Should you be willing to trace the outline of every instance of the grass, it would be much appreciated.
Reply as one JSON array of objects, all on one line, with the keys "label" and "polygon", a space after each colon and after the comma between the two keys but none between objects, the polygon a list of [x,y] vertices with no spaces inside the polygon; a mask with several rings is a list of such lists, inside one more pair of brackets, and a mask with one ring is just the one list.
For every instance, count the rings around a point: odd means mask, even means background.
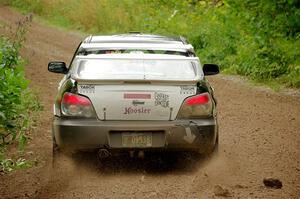
[{"label": "grass", "polygon": [[[218,63],[223,71],[230,74],[236,74],[246,76],[251,80],[269,85],[273,88],[289,87],[300,88],[300,47],[299,35],[296,22],[292,22],[293,16],[296,20],[299,9],[293,0],[289,3],[279,3],[269,2],[253,4],[248,0],[235,2],[231,1],[218,1],[214,3],[210,1],[186,1],[172,0],[166,1],[144,0],[68,0],[63,1],[57,0],[10,0],[8,4],[26,13],[32,12],[41,17],[37,18],[45,23],[60,27],[67,30],[74,30],[91,34],[104,34],[125,33],[131,31],[140,31],[146,33],[150,33],[170,35],[182,35],[188,38],[195,48],[197,54],[201,59],[203,63]],[[275,20],[263,13],[270,13],[273,8],[277,8],[277,15]],[[261,23],[266,25],[265,32],[256,26]],[[287,26],[288,22],[291,17],[291,24]],[[255,17],[261,15],[261,18]],[[290,18],[286,18],[288,14]]]},{"label": "grass", "polygon": [[[23,20],[19,21],[16,30],[3,25],[4,29],[9,31],[5,34],[8,36],[0,35],[0,115],[0,171],[10,171],[21,168],[26,168],[30,166],[30,162],[21,157],[28,140],[33,129],[37,113],[41,108],[37,99],[37,95],[28,88],[29,81],[25,78],[24,71],[24,66],[26,62],[21,58],[19,52],[25,39],[25,35],[27,31],[27,28],[30,22],[30,18],[27,17]],[[11,147],[16,149],[17,153],[16,158],[7,157],[12,153],[7,153],[7,148],[11,148]]]}]

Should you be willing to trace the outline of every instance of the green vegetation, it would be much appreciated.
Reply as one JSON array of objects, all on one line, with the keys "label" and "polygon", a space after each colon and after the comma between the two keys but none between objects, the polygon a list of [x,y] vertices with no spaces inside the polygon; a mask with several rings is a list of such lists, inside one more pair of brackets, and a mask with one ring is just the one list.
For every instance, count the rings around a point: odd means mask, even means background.
[{"label": "green vegetation", "polygon": [[21,154],[29,137],[29,131],[32,125],[34,112],[40,108],[35,95],[28,89],[28,82],[24,76],[24,62],[19,55],[19,51],[25,38],[26,29],[28,18],[27,20],[19,22],[16,32],[9,34],[11,37],[10,39],[4,36],[0,35],[0,171],[10,171],[14,169],[30,167],[28,166],[32,165],[23,158],[16,157],[12,158],[7,158],[5,154],[7,146],[17,146]]},{"label": "green vegetation", "polygon": [[147,33],[156,33],[170,35],[183,35],[191,41],[203,63],[211,62],[218,63],[224,72],[234,74],[244,75],[255,81],[274,84],[275,81],[280,85],[300,88],[300,32],[300,2],[295,0],[170,0],[69,0],[1,0],[26,12],[32,12],[57,25],[92,33],[122,33],[132,31],[139,31]]}]

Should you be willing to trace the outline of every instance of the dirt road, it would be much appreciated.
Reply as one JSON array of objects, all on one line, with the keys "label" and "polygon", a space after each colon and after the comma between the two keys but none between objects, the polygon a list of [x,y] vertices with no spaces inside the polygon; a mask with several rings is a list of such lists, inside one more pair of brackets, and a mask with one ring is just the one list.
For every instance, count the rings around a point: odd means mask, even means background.
[{"label": "dirt road", "polygon": [[[26,67],[26,77],[31,80],[31,87],[39,91],[41,103],[45,107],[40,118],[39,125],[27,149],[27,156],[37,157],[39,164],[33,168],[0,175],[0,198],[204,198],[221,198],[227,196],[234,198],[300,198],[300,95],[296,93],[276,93],[267,89],[251,86],[238,78],[222,75],[210,78],[211,83],[215,88],[218,99],[220,131],[220,143],[218,156],[208,159],[195,160],[188,157],[180,158],[172,158],[168,161],[159,163],[146,160],[116,159],[108,165],[99,167],[95,155],[87,153],[64,162],[64,169],[52,170],[51,165],[51,125],[52,111],[52,105],[58,82],[62,76],[47,72],[47,63],[51,60],[60,60],[68,62],[82,37],[75,33],[70,33],[33,22],[21,55],[29,61]],[[22,18],[20,14],[5,7],[0,7],[0,23],[12,24]],[[280,179],[284,186],[280,189],[272,189],[264,187],[263,182],[264,177],[272,177]]]}]

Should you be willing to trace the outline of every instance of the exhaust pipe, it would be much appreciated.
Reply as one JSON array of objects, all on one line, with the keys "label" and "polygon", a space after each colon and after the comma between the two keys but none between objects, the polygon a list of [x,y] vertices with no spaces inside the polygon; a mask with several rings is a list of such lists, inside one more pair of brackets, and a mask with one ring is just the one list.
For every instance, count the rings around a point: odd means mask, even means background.
[{"label": "exhaust pipe", "polygon": [[145,156],[144,151],[139,151],[138,154],[138,158],[143,159],[144,159]]},{"label": "exhaust pipe", "polygon": [[104,159],[109,157],[110,155],[111,157],[111,153],[106,149],[99,149],[98,154],[99,159]]}]

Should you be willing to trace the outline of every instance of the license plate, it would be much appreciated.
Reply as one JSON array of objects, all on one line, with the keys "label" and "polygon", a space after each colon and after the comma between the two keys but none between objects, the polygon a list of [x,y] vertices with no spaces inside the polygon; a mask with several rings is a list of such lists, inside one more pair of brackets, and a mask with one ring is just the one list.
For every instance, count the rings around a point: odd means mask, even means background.
[{"label": "license plate", "polygon": [[125,147],[133,148],[134,147],[151,147],[152,145],[152,134],[150,133],[122,133],[122,146]]}]

